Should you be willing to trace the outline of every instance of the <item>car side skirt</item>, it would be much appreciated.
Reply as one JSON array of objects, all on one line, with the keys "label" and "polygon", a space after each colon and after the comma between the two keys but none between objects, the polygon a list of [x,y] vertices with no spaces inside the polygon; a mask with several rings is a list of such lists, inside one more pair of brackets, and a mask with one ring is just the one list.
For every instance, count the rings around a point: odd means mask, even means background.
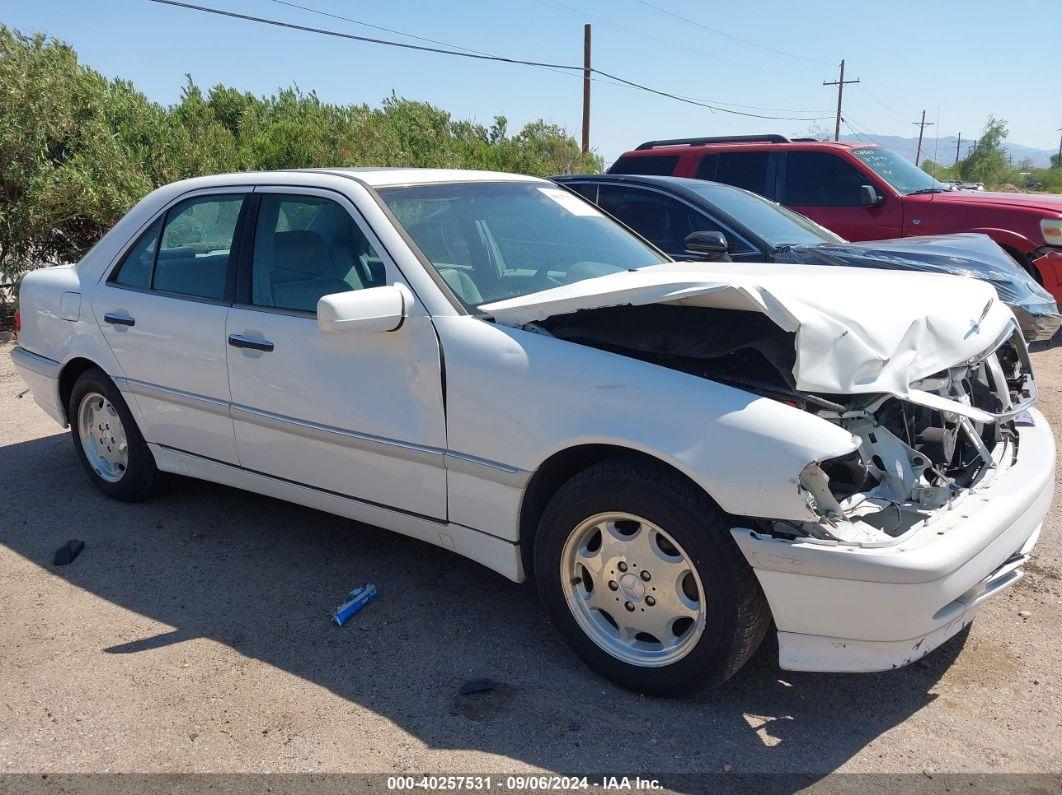
[{"label": "car side skirt", "polygon": [[485,566],[515,582],[521,582],[525,579],[519,545],[474,529],[450,522],[441,521],[250,470],[158,444],[148,443],[160,470],[205,480],[284,500],[403,534],[455,552]]}]

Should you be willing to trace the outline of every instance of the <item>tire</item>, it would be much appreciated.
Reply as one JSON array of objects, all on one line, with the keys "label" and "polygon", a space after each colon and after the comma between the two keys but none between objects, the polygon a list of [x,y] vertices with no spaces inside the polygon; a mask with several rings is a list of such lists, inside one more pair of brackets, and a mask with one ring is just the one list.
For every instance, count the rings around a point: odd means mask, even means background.
[{"label": "tire", "polygon": [[[662,466],[633,458],[619,458],[596,464],[571,479],[552,497],[543,514],[534,546],[534,573],[540,595],[556,627],[573,650],[595,671],[626,688],[655,695],[678,695],[720,685],[737,672],[756,651],[770,624],[769,608],[754,574],[731,537],[724,514],[700,488]],[[700,618],[688,623],[686,617],[672,622],[673,634],[687,626],[685,640],[657,632],[679,648],[671,653],[653,633],[624,647],[617,620],[604,621],[600,610],[581,610],[578,598],[593,600],[596,589],[610,609],[637,626],[644,621],[652,628],[666,625],[671,608],[651,619],[652,611],[672,601],[680,611],[696,603]],[[593,523],[599,516],[635,516],[598,526],[601,552],[593,551]],[[569,563],[590,560],[600,573],[569,573]],[[632,578],[640,559],[642,568],[662,566],[659,576]],[[678,603],[665,587],[679,571],[681,597]],[[610,549],[633,550],[620,560],[604,551],[606,537]],[[686,563],[673,564],[661,551],[676,552]],[[585,581],[588,574],[593,582],[589,595]],[[590,540],[582,544],[577,538],[589,533]],[[689,573],[682,576],[680,568],[688,563]],[[638,600],[641,581],[645,594]],[[614,547],[617,532],[622,542]]]},{"label": "tire", "polygon": [[[137,502],[153,495],[161,484],[162,478],[152,454],[119,390],[101,370],[92,368],[81,374],[73,386],[67,408],[74,447],[90,479],[107,496],[126,502]],[[91,428],[102,435],[94,438],[88,433]]]}]

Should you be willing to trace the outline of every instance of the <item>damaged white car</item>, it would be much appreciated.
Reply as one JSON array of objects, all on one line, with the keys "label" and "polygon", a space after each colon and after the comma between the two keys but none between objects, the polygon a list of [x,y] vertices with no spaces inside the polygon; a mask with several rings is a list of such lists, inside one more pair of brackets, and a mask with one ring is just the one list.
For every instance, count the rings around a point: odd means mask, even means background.
[{"label": "damaged white car", "polygon": [[43,409],[71,428],[75,447],[95,485],[116,499],[142,500],[171,472],[215,481],[372,523],[454,550],[518,582],[532,575],[557,628],[589,666],[624,685],[655,693],[682,692],[726,680],[751,656],[770,627],[777,630],[782,668],[825,671],[873,671],[906,664],[935,648],[972,621],[980,603],[1018,580],[1052,500],[1054,439],[1040,412],[1029,357],[1013,316],[988,284],[949,276],[792,265],[675,263],[577,197],[543,180],[478,171],[334,170],[213,176],[166,186],[142,200],[77,266],[33,272],[22,283],[16,363]]}]

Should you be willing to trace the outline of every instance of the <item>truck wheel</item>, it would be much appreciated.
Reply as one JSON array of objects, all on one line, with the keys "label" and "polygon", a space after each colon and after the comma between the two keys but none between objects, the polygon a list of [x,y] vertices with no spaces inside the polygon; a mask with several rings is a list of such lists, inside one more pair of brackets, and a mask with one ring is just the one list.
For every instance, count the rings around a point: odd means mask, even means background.
[{"label": "truck wheel", "polygon": [[90,479],[106,495],[122,501],[134,502],[142,500],[154,493],[161,479],[153,457],[117,387],[102,371],[94,368],[83,372],[74,384],[67,409],[75,449]]},{"label": "truck wheel", "polygon": [[754,574],[730,535],[724,514],[702,490],[666,468],[629,457],[598,463],[572,478],[554,495],[543,514],[534,548],[534,570],[539,592],[554,623],[573,650],[595,671],[629,689],[660,695],[684,694],[723,683],[740,669],[757,649],[769,625],[769,609]]}]

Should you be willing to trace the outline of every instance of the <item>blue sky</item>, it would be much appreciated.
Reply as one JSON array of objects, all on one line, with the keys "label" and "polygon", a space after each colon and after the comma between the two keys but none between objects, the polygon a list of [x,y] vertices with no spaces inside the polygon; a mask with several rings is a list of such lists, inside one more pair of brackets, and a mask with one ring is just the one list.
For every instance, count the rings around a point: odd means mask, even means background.
[{"label": "blue sky", "polygon": [[[934,123],[926,135],[976,135],[991,112],[1009,121],[1012,142],[1042,148],[1057,148],[1062,120],[1057,64],[1050,31],[1062,30],[1062,3],[1055,0],[948,0],[877,3],[761,0],[743,3],[682,0],[651,0],[651,4],[736,37],[802,57],[782,55],[728,38],[667,15],[638,0],[516,0],[428,2],[421,0],[290,0],[298,4],[482,52],[567,64],[582,63],[582,23],[593,24],[595,67],[677,94],[703,100],[771,109],[745,111],[775,116],[828,117],[817,123],[832,130],[836,93],[820,84],[836,77],[836,62],[847,59],[847,75],[863,82],[845,89],[845,115],[862,131],[911,137],[922,108]],[[507,115],[513,132],[526,121],[543,117],[579,134],[582,79],[546,70],[420,53],[273,28],[135,0],[0,0],[0,21],[26,32],[42,32],[71,42],[84,62],[107,75],[130,79],[154,101],[175,102],[187,72],[203,87],[220,82],[261,94],[293,83],[330,101],[375,104],[392,93],[437,104],[458,117],[489,123],[495,114]],[[592,146],[608,160],[647,138],[764,132],[805,135],[814,122],[748,118],[707,110],[600,81],[593,83]],[[265,0],[188,0],[197,4],[363,35],[409,41],[403,37]]]}]

